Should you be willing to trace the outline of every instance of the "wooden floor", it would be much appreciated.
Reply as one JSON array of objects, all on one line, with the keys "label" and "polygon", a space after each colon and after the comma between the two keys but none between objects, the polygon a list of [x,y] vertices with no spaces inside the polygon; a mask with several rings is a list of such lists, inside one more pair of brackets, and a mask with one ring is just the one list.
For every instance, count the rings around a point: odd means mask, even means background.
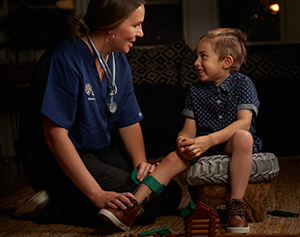
[{"label": "wooden floor", "polygon": [[11,157],[9,158],[0,158],[0,198],[10,195],[24,188],[29,186],[25,177],[22,166],[21,162],[16,158],[15,157]]}]

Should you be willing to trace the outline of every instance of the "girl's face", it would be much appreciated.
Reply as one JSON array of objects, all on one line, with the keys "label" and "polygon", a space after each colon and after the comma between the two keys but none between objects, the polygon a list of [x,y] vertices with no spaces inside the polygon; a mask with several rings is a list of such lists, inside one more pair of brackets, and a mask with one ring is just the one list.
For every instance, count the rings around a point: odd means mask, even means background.
[{"label": "girl's face", "polygon": [[197,58],[194,64],[198,72],[201,81],[206,82],[213,82],[218,86],[230,75],[227,71],[223,69],[223,61],[219,61],[219,56],[213,51],[210,39],[208,38],[202,38],[198,43],[196,52]]},{"label": "girl's face", "polygon": [[133,45],[133,44],[136,40],[137,37],[143,37],[142,22],[143,24],[145,13],[145,9],[144,5],[142,5],[136,9],[124,22],[113,31],[114,37],[115,35],[114,44],[115,48],[114,51],[122,52],[124,53],[128,53],[128,52]]}]

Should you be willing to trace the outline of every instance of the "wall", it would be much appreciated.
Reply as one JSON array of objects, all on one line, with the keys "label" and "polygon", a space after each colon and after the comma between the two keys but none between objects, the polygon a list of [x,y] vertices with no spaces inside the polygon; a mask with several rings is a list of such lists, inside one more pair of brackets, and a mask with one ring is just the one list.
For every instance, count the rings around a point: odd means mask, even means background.
[{"label": "wall", "polygon": [[219,26],[219,22],[217,10],[217,0],[200,0],[202,1],[196,0],[183,0],[183,20],[184,34],[184,38],[187,44],[193,49],[195,49],[199,38],[203,33],[210,29],[215,28]]},{"label": "wall", "polygon": [[299,15],[300,7],[300,1],[298,0],[285,0],[283,1],[284,13],[283,11],[284,17],[284,27],[283,27],[285,38],[285,43],[300,43],[300,13]]}]

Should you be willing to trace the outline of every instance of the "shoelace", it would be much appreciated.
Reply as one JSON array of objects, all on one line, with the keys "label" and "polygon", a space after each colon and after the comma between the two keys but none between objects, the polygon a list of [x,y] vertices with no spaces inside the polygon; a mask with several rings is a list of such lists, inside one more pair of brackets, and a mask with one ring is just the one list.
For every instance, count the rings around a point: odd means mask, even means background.
[{"label": "shoelace", "polygon": [[232,199],[230,202],[229,206],[231,210],[228,214],[230,216],[237,215],[241,216],[241,217],[245,215],[243,208],[243,207],[245,204],[244,202],[237,199]]}]

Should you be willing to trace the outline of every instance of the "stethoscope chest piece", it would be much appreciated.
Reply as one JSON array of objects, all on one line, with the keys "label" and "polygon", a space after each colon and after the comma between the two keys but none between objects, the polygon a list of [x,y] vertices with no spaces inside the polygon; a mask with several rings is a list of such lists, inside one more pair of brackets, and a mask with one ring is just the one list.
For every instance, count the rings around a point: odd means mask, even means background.
[{"label": "stethoscope chest piece", "polygon": [[112,114],[116,112],[117,108],[117,103],[115,101],[111,101],[108,105],[108,109],[111,114],[112,112]]}]

